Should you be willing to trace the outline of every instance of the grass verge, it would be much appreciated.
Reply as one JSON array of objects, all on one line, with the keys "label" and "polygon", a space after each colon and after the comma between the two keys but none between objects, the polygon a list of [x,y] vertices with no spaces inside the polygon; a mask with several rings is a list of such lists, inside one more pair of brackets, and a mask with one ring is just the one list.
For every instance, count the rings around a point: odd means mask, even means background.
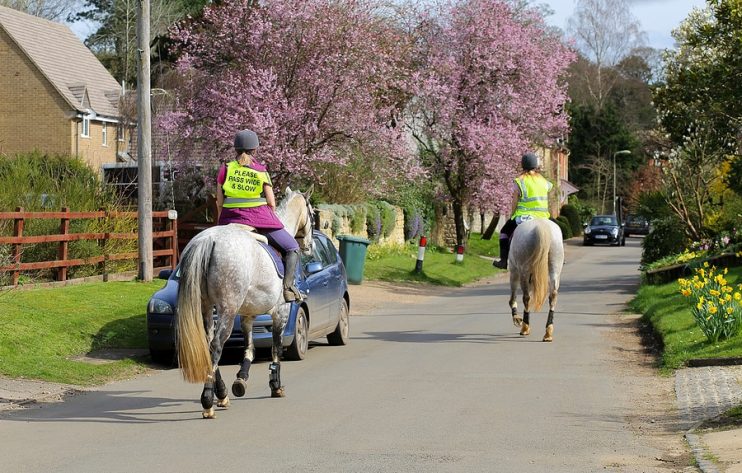
[{"label": "grass verge", "polygon": [[[661,369],[670,370],[682,367],[691,359],[726,358],[742,358],[742,334],[714,344],[708,341],[693,319],[689,300],[680,294],[677,281],[661,285],[643,285],[630,304],[633,310],[643,314],[643,320],[650,323],[664,344],[661,360]],[[736,285],[742,281],[742,267],[730,268],[727,280]]]},{"label": "grass verge", "polygon": [[153,293],[165,284],[161,279],[149,283],[131,281],[81,284],[63,287],[26,290],[11,290],[0,293],[0,374],[11,377],[21,377],[86,386],[98,384],[114,379],[121,379],[142,371],[145,367],[139,361],[130,359],[97,365],[71,359],[94,350],[109,348],[147,348],[145,322],[147,301]]},{"label": "grass verge", "polygon": [[426,249],[421,273],[414,273],[417,260],[418,244],[408,244],[403,246],[387,247],[370,246],[364,268],[364,279],[394,282],[416,282],[458,287],[503,271],[493,268],[491,259],[486,259],[479,256],[493,257],[499,253],[498,239],[482,240],[480,234],[473,234],[470,238],[462,263],[455,262],[455,255],[448,249],[432,247]]}]

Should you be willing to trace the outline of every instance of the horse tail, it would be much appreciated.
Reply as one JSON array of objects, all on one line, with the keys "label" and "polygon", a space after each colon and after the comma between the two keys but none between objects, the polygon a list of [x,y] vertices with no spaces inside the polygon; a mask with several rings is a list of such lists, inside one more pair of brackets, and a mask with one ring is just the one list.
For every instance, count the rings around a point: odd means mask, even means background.
[{"label": "horse tail", "polygon": [[529,305],[539,311],[547,297],[549,290],[549,276],[548,259],[551,241],[551,235],[547,226],[543,225],[537,224],[536,229],[537,242],[536,251],[533,256],[530,270],[531,276],[531,286],[532,290]]},{"label": "horse tail", "polygon": [[183,377],[187,382],[198,383],[205,383],[211,371],[212,364],[204,322],[204,316],[202,308],[202,290],[206,285],[205,279],[214,244],[214,240],[210,238],[196,238],[185,248],[180,264],[180,270],[181,274],[178,295],[176,329],[176,338],[179,366]]}]

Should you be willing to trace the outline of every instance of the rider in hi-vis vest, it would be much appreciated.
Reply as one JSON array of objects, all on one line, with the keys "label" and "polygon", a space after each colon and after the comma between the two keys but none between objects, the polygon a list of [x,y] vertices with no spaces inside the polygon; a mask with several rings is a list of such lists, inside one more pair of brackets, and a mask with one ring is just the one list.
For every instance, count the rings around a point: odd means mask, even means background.
[{"label": "rider in hi-vis vest", "polygon": [[500,234],[500,260],[493,263],[494,266],[503,269],[507,269],[507,262],[510,245],[510,239],[518,224],[533,218],[550,218],[550,213],[548,207],[548,193],[554,186],[538,172],[538,157],[532,153],[527,153],[522,156],[521,162],[524,172],[514,180],[515,184],[513,195],[513,208],[511,213],[512,217],[503,227]]},{"label": "rider in hi-vis vest", "polygon": [[259,233],[266,236],[272,246],[278,249],[283,256],[285,271],[283,283],[284,289],[284,297],[285,301],[301,300],[302,296],[295,284],[295,271],[300,258],[298,243],[295,238],[286,231],[274,211],[276,206],[271,179],[266,167],[254,157],[260,144],[257,136],[252,130],[242,130],[236,134],[234,141],[235,150],[237,155],[235,159],[220,167],[217,179],[217,195],[218,225],[224,225],[233,223],[251,226]]}]

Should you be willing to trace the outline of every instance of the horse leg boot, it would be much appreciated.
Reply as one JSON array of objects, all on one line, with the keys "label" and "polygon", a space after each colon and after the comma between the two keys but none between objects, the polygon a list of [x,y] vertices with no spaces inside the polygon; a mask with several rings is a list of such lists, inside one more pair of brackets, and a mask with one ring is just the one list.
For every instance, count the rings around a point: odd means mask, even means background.
[{"label": "horse leg boot", "polygon": [[500,269],[507,269],[510,245],[510,239],[501,238],[499,241],[500,249],[500,260],[493,262],[493,266],[494,266]]},{"label": "horse leg boot", "polygon": [[549,310],[548,314],[545,334],[543,338],[543,342],[549,342],[553,341],[553,320],[554,312],[553,310]]},{"label": "horse leg boot", "polygon": [[524,311],[523,316],[523,322],[521,326],[521,328],[520,335],[525,336],[526,336],[530,335],[530,313],[526,311]]},{"label": "horse leg boot", "polygon": [[217,368],[216,373],[215,392],[217,399],[217,407],[228,408],[230,404],[227,388],[222,378],[219,368]]},{"label": "horse leg boot", "polygon": [[289,302],[297,300],[302,301],[303,297],[298,289],[295,285],[295,276],[296,268],[300,258],[299,252],[295,250],[286,252],[284,260],[284,269],[283,292],[285,301]]},{"label": "horse leg boot", "polygon": [[283,348],[281,332],[274,330],[273,334],[272,357],[272,361],[269,367],[269,386],[271,390],[271,397],[276,398],[280,398],[285,397],[285,390],[281,383],[280,374],[280,369],[281,367],[280,360],[282,356]]},{"label": "horse leg boot", "polygon": [[214,403],[214,375],[209,375],[203,389],[200,400],[203,408],[202,417],[206,419],[207,418],[214,418],[215,416],[213,405]]}]

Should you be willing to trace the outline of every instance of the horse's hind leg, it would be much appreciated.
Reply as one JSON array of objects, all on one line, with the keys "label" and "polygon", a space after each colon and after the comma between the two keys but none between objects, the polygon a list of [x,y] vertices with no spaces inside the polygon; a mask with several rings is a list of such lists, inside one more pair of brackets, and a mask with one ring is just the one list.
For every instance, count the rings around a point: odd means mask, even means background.
[{"label": "horse's hind leg", "polygon": [[272,341],[272,361],[269,367],[269,384],[271,391],[271,397],[285,397],[285,388],[281,385],[280,373],[281,365],[280,361],[283,354],[283,345],[282,336],[285,323],[277,312],[273,314]]},{"label": "horse's hind leg", "polygon": [[517,327],[521,327],[523,319],[518,316],[516,296],[517,287],[518,283],[518,277],[516,271],[511,267],[510,276],[510,281],[511,293],[509,301],[509,305],[511,309],[511,313],[513,324]]},{"label": "horse's hind leg", "polygon": [[[205,382],[201,397],[201,402],[203,409],[202,414],[203,418],[215,418],[213,405],[215,390],[218,398],[217,407],[229,407],[229,400],[226,394],[226,388],[222,380],[218,367],[224,344],[231,333],[231,322],[233,319],[220,317],[215,327],[213,322],[209,331],[210,349],[212,364],[211,374]],[[229,328],[226,327],[229,322]]]},{"label": "horse's hind leg", "polygon": [[251,365],[255,357],[255,350],[252,333],[253,323],[253,317],[242,316],[241,321],[241,326],[245,339],[245,349],[244,356],[235,380],[232,386],[232,393],[237,397],[241,397],[245,395],[248,377]]},{"label": "horse's hind leg", "polygon": [[545,336],[544,334],[543,341],[545,342],[549,342],[553,341],[553,321],[557,298],[557,290],[552,284],[552,288],[549,295],[549,310],[546,325]]},{"label": "horse's hind leg", "polygon": [[530,335],[530,306],[529,281],[525,277],[521,277],[520,283],[523,294],[523,299],[522,297],[524,308],[523,317],[521,327],[520,335],[525,336]]}]

